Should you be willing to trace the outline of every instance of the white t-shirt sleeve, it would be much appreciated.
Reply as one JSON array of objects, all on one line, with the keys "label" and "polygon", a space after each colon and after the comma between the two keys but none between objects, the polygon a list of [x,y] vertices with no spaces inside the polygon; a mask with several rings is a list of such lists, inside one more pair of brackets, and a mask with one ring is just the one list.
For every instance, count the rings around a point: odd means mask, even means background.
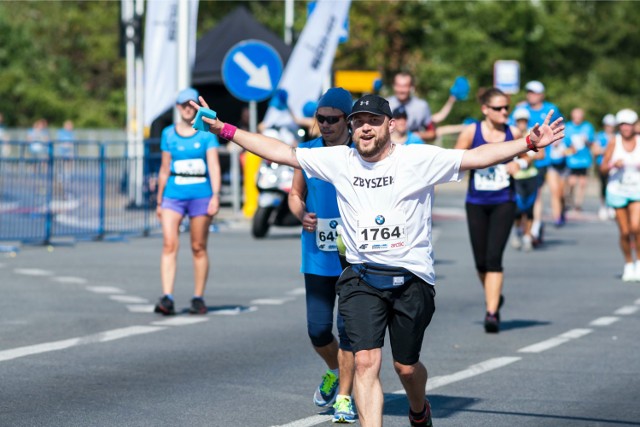
[{"label": "white t-shirt sleeve", "polygon": [[449,182],[456,182],[461,180],[460,167],[463,154],[465,150],[453,149],[446,149],[431,145],[410,145],[405,148],[407,155],[407,162],[412,165],[418,177],[422,177],[428,186]]},{"label": "white t-shirt sleeve", "polygon": [[349,148],[345,146],[337,146],[335,147],[305,148],[297,148],[296,153],[297,159],[303,169],[309,177],[317,178],[329,182],[333,182],[340,172],[345,170],[345,163]]}]

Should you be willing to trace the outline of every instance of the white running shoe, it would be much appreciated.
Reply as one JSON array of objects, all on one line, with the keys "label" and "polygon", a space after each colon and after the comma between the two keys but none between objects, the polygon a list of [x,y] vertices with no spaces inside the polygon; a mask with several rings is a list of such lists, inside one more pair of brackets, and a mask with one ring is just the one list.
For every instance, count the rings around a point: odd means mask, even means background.
[{"label": "white running shoe", "polygon": [[635,275],[634,279],[635,281],[640,282],[640,260],[636,260],[634,266],[634,271]]},{"label": "white running shoe", "polygon": [[633,263],[626,263],[624,267],[624,268],[622,276],[622,281],[626,282],[630,282],[636,280],[636,271],[635,264]]},{"label": "white running shoe", "polygon": [[598,216],[599,220],[603,221],[607,221],[609,218],[609,214],[607,209],[605,206],[601,206],[598,211]]},{"label": "white running shoe", "polygon": [[530,235],[524,235],[522,239],[522,249],[527,252],[531,251],[533,249],[533,245],[532,238]]},{"label": "white running shoe", "polygon": [[511,241],[511,246],[515,249],[520,250],[522,246],[522,242],[520,236],[516,235],[513,235]]}]

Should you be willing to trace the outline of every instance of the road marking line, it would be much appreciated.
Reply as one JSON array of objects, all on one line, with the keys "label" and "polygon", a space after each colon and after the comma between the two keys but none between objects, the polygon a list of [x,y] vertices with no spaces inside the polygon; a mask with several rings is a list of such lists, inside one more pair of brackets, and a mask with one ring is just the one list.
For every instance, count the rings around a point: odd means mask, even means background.
[{"label": "road marking line", "polygon": [[620,318],[619,317],[611,316],[605,316],[599,318],[592,321],[589,325],[594,326],[608,326],[620,320]]},{"label": "road marking line", "polygon": [[206,317],[177,317],[173,318],[160,321],[155,321],[150,324],[160,326],[181,326],[194,324],[204,322],[210,320]]},{"label": "road marking line", "polygon": [[287,295],[304,295],[306,292],[305,288],[296,288],[296,289],[286,292]]},{"label": "road marking line", "polygon": [[150,302],[146,299],[141,297],[134,296],[120,295],[113,295],[109,296],[109,300],[110,299],[118,302],[136,304],[144,304]]},{"label": "road marking line", "polygon": [[590,329],[574,329],[565,333],[553,338],[519,349],[518,352],[529,353],[539,353],[555,347],[565,343],[571,340],[579,338],[588,334],[593,331]]},{"label": "road marking line", "polygon": [[166,328],[154,326],[133,326],[99,333],[82,337],[74,338],[58,341],[33,345],[0,351],[0,362],[27,356],[65,349],[76,346],[94,343],[105,342],[137,335],[159,331]]},{"label": "road marking line", "polygon": [[429,379],[427,386],[427,391],[431,391],[439,387],[473,377],[508,365],[521,360],[521,357],[500,357],[487,360],[471,366],[466,369],[450,375],[438,376]]},{"label": "road marking line", "polygon": [[283,298],[261,299],[256,299],[251,301],[250,304],[255,305],[281,305],[287,302],[290,302],[295,300],[295,298],[285,297],[287,298]]},{"label": "road marking line", "polygon": [[[428,380],[426,391],[431,391],[437,388],[473,377],[508,365],[517,361],[521,360],[521,357],[499,357],[475,364],[464,370],[448,375],[434,377]],[[285,424],[272,427],[308,427],[317,425],[328,421],[333,417],[330,415],[315,415],[313,416],[298,420]],[[405,396],[405,390],[398,390],[385,398],[385,403],[397,400]]]},{"label": "road marking line", "polygon": [[237,315],[242,313],[253,312],[254,312],[258,310],[258,308],[254,306],[248,306],[250,307],[242,308],[240,307],[224,309],[210,311],[209,314],[212,315]]},{"label": "road marking line", "polygon": [[85,289],[87,290],[96,293],[111,293],[120,294],[125,293],[125,291],[119,288],[106,286],[90,286]]},{"label": "road marking line", "polygon": [[619,315],[628,315],[633,314],[638,311],[638,307],[634,306],[624,306],[615,311],[614,314]]},{"label": "road marking line", "polygon": [[32,268],[17,268],[13,270],[17,274],[32,276],[50,276],[54,274],[53,272],[47,270]]},{"label": "road marking line", "polygon": [[52,277],[51,280],[61,283],[78,284],[86,284],[87,280],[83,278],[70,276],[61,276],[59,277]]},{"label": "road marking line", "polygon": [[128,305],[127,308],[130,312],[135,313],[150,313],[154,312],[155,305],[151,304],[138,304],[136,305]]}]

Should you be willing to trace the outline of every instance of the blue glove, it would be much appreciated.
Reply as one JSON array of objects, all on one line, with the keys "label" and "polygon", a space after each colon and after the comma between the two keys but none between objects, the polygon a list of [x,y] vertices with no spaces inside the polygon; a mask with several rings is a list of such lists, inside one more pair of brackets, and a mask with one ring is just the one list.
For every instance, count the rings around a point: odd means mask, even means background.
[{"label": "blue glove", "polygon": [[303,116],[309,118],[313,117],[318,107],[318,103],[314,101],[307,101],[309,102],[305,103],[302,109]]},{"label": "blue glove", "polygon": [[450,89],[450,94],[458,100],[466,100],[468,96],[470,88],[469,81],[468,83],[467,77],[459,76],[455,79],[454,83]]},{"label": "blue glove", "polygon": [[373,83],[373,92],[377,93],[378,92],[380,91],[383,85],[383,83],[382,79],[378,79],[380,78],[376,79],[375,79]]},{"label": "blue glove", "polygon": [[195,117],[194,122],[192,126],[195,130],[209,132],[209,125],[202,120],[203,117],[214,119],[217,117],[217,113],[209,108],[201,107],[198,111]]}]

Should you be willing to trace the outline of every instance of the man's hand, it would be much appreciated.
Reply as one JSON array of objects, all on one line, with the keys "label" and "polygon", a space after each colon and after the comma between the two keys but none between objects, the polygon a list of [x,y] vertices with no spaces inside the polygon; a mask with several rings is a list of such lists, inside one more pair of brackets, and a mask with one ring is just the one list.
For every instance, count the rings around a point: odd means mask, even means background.
[{"label": "man's hand", "polygon": [[317,215],[314,213],[306,212],[303,217],[302,222],[303,227],[305,231],[313,232],[316,229],[317,225]]},{"label": "man's hand", "polygon": [[564,130],[565,128],[562,117],[560,117],[552,123],[550,125],[549,123],[555,111],[550,109],[541,127],[537,122],[531,130],[529,137],[531,142],[538,148],[543,148],[565,137]]}]

